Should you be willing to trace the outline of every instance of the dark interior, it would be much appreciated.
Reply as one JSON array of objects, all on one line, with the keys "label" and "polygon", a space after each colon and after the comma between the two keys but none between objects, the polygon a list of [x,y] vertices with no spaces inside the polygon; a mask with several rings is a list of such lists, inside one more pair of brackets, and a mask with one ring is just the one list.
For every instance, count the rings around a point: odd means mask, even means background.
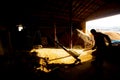
[{"label": "dark interior", "polygon": [[[30,51],[33,47],[36,47],[36,45],[42,45],[44,49],[45,48],[57,48],[53,40],[57,40],[67,48],[71,48],[72,42],[71,43],[72,38],[71,36],[73,31],[76,29],[81,29],[84,33],[86,28],[85,23],[86,21],[104,17],[113,15],[118,14],[120,14],[120,0],[41,0],[37,1],[33,0],[25,1],[20,1],[16,0],[18,1],[0,1],[0,51],[1,55],[6,55],[4,56],[0,56],[0,63],[1,61],[0,68],[2,76],[1,78],[4,80],[8,77],[13,80],[17,80],[16,79],[13,75],[20,78],[20,80],[22,79],[39,80],[46,80],[50,79],[55,80],[63,80],[67,79],[71,80],[75,80],[71,75],[72,79],[66,77],[69,77],[68,72],[64,72],[65,68],[62,67],[62,69],[58,68],[49,73],[48,74],[41,71],[38,71],[39,75],[33,72],[32,72],[31,68],[29,69],[24,60],[27,58],[29,62],[30,61],[29,59],[26,51]],[[18,25],[22,24],[20,25],[22,25],[24,29],[23,30],[19,32],[18,29]],[[77,77],[80,75],[82,78],[83,74],[86,79],[86,80],[90,80],[87,77],[90,77],[91,75],[86,77],[84,74],[81,73],[81,76],[78,72]],[[73,68],[75,65],[66,65],[70,66],[70,71],[72,68],[73,72],[75,72]],[[64,73],[65,74],[66,78],[61,78],[61,73],[63,77]],[[117,46],[117,49],[115,53],[119,52],[119,48]],[[87,67],[86,73],[90,73],[88,68]],[[113,75],[116,76],[117,74],[118,76],[119,72],[118,70],[117,73]],[[120,59],[117,55],[116,61]],[[82,80],[80,78],[76,78],[76,80]],[[110,55],[110,59],[112,62],[111,56],[113,55]],[[28,64],[32,64],[31,62],[26,63]],[[119,70],[119,66],[117,66],[117,69]],[[118,80],[113,78],[112,80]],[[25,63],[22,63],[22,61],[25,62]],[[66,67],[66,66],[65,64],[64,67]],[[59,73],[57,72],[62,71]],[[39,66],[38,63],[37,66]],[[119,78],[119,76],[116,77]],[[23,53],[22,55],[20,54]],[[23,73],[25,74],[20,74]]]}]

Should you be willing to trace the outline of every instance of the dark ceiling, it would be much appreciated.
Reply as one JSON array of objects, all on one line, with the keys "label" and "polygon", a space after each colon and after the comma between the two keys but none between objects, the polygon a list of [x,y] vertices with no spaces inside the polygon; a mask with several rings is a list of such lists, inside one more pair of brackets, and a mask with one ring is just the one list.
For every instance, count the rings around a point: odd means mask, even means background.
[{"label": "dark ceiling", "polygon": [[18,1],[13,3],[11,2],[5,2],[1,3],[2,5],[0,7],[0,25],[10,26],[13,25],[19,24],[21,23],[28,26],[39,26],[43,25],[47,26],[52,25],[55,23],[61,25],[68,23],[75,22],[80,22],[85,20],[90,16],[96,12],[102,9],[104,9],[104,5],[105,6],[109,4],[113,3],[113,2],[118,4],[119,2],[119,0],[86,0],[43,0],[41,1],[36,2],[34,1],[30,1],[26,2]]}]

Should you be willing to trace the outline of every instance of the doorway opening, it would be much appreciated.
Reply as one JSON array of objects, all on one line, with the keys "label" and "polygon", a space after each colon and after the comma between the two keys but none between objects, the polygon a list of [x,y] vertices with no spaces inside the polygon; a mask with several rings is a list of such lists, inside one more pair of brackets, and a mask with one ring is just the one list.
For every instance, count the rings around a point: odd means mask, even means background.
[{"label": "doorway opening", "polygon": [[89,30],[94,28],[95,29],[99,31],[109,31],[120,32],[120,21],[119,23],[120,19],[120,14],[116,14],[118,15],[115,15],[107,17],[97,19],[89,21],[86,22],[86,32],[90,31]]},{"label": "doorway opening", "polygon": [[96,29],[96,31],[102,32],[108,35],[111,39],[112,43],[114,43],[116,45],[117,42],[117,45],[120,44],[120,21],[119,23],[120,19],[120,14],[116,14],[118,15],[115,15],[107,17],[97,19],[89,21],[86,22],[86,33],[90,35],[91,34],[90,31],[92,29]]}]

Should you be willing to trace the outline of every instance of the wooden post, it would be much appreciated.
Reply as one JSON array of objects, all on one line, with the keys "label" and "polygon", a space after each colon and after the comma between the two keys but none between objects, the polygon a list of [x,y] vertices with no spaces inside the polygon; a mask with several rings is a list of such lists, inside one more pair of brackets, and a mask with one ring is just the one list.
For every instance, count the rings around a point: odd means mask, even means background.
[{"label": "wooden post", "polygon": [[11,34],[8,30],[8,42],[9,46],[8,44],[9,48],[9,52],[12,53],[13,52],[12,49],[11,37]]},{"label": "wooden post", "polygon": [[72,0],[70,0],[70,6],[69,10],[70,16],[69,14],[69,19],[70,23],[69,21],[70,27],[70,47],[72,50]]},{"label": "wooden post", "polygon": [[84,21],[82,22],[81,23],[82,30],[85,34],[86,32],[86,22]]},{"label": "wooden post", "polygon": [[[56,23],[54,21],[54,41],[57,41],[56,30]],[[55,47],[57,47],[56,42],[55,45],[54,43]]]}]

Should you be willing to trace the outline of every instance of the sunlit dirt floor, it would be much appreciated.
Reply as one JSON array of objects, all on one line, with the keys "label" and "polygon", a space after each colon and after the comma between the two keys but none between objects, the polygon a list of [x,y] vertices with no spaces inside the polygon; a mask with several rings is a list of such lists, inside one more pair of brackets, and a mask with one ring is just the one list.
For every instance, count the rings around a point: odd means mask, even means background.
[{"label": "sunlit dirt floor", "polygon": [[[39,49],[35,49],[31,50],[34,51],[38,52],[38,56],[40,57],[44,57],[49,58],[49,63],[64,63],[69,64],[74,62],[75,61],[74,57],[72,57],[69,53],[62,49],[54,48],[37,48]],[[77,49],[69,49],[69,50],[77,52],[79,55],[80,53],[79,57],[81,60],[81,62],[84,62],[90,60],[92,58],[91,53],[94,51],[92,50]]]},{"label": "sunlit dirt floor", "polygon": [[[34,51],[38,53],[37,55],[42,58],[48,59],[47,60],[48,64],[70,64],[74,63],[76,59],[71,55],[63,49],[57,48],[40,48],[36,49],[33,49],[32,52]],[[82,63],[92,59],[92,55],[90,54],[94,51],[92,50],[78,49],[69,49],[69,51],[73,51],[71,52],[79,54],[78,58],[80,59]],[[40,63],[40,64],[45,65],[45,63],[41,58]]]},{"label": "sunlit dirt floor", "polygon": [[[93,50],[77,49],[72,49],[73,53],[74,51],[77,52],[79,55],[80,53],[79,58],[80,59],[81,59],[82,64],[78,65],[72,65],[73,62],[74,64],[75,59],[68,53],[64,50],[59,48],[40,48],[36,49],[32,49],[31,53],[32,52],[37,52],[39,57],[41,57],[40,64],[44,65],[45,66],[38,68],[41,69],[43,71],[48,73],[48,75],[44,77],[43,78],[43,79],[48,80],[48,79],[57,80],[92,80],[90,79],[95,80],[118,80],[119,76],[120,76],[119,71],[120,71],[119,66],[117,66],[108,62],[105,61],[103,65],[103,71],[102,76],[103,74],[103,79],[95,78],[96,76],[95,69],[91,64],[92,58],[93,58],[91,54],[93,51]],[[47,58],[47,62],[50,66],[51,70],[49,70],[46,66],[46,62],[43,60],[45,59]],[[53,70],[51,67],[51,65],[54,65],[54,68]],[[55,67],[56,65],[56,63],[58,67]]]}]

